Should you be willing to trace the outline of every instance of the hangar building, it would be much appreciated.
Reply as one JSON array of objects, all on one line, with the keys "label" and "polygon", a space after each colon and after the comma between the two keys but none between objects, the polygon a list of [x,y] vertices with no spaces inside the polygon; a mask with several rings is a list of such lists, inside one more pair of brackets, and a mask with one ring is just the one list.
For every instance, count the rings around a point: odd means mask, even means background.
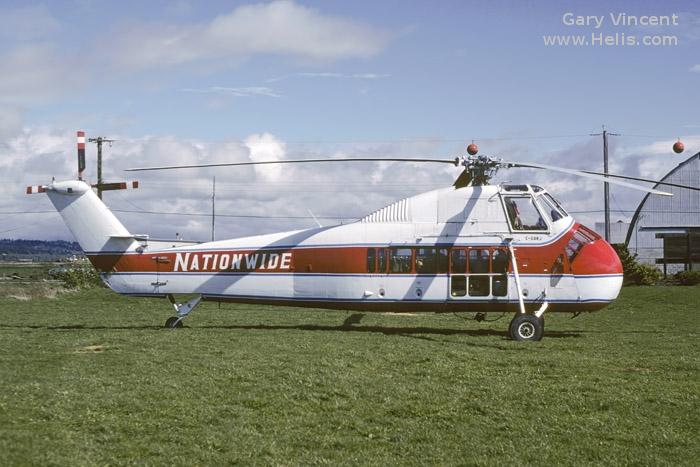
[{"label": "hangar building", "polygon": [[[681,188],[662,185],[656,185],[659,189],[673,193],[673,198],[648,194],[644,197],[633,216],[626,234],[625,242],[630,252],[638,254],[637,261],[655,265],[667,275],[683,270],[700,270],[700,192]],[[700,187],[700,151],[681,163],[659,181]]]}]

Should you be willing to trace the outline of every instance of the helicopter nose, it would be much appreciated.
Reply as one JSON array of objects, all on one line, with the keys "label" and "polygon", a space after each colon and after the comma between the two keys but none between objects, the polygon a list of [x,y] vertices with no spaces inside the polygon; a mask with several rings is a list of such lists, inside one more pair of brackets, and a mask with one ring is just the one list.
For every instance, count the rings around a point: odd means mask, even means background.
[{"label": "helicopter nose", "polygon": [[572,272],[576,275],[619,275],[623,273],[622,265],[617,254],[610,244],[602,239],[598,239],[583,246],[572,264]]},{"label": "helicopter nose", "polygon": [[579,300],[587,304],[591,312],[603,307],[617,298],[623,284],[622,265],[614,249],[604,240],[599,238],[583,246],[572,263],[572,271],[575,277],[579,295]]}]

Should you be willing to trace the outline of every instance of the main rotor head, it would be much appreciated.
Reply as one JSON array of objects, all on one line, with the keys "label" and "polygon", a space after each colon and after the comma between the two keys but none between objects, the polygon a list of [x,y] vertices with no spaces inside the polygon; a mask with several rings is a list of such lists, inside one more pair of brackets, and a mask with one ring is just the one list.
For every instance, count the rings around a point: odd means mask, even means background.
[{"label": "main rotor head", "polygon": [[513,165],[501,159],[484,155],[469,155],[455,158],[455,166],[462,166],[465,168],[454,183],[455,188],[460,188],[468,186],[479,186],[488,185],[490,181],[497,173],[500,168],[509,168]]}]

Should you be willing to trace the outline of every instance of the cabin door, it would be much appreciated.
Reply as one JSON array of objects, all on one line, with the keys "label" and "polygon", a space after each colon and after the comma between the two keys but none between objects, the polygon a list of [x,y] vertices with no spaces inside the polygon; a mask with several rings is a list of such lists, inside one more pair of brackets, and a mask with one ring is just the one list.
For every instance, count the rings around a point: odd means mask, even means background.
[{"label": "cabin door", "polygon": [[450,256],[450,266],[449,295],[450,299],[480,301],[486,299],[490,300],[502,298],[507,299],[508,295],[508,267],[509,261],[507,249],[502,248],[471,247],[467,248],[452,248]]}]

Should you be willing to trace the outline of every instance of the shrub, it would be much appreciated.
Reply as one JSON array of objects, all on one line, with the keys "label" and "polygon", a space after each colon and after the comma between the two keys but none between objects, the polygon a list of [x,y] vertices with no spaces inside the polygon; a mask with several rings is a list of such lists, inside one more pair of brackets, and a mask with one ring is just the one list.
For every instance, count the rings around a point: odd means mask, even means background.
[{"label": "shrub", "polygon": [[651,265],[645,264],[638,264],[634,272],[630,278],[638,285],[653,285],[661,279],[662,275],[661,271],[657,268]]},{"label": "shrub", "polygon": [[103,284],[96,270],[91,267],[84,266],[86,267],[76,267],[59,271],[54,275],[57,279],[62,280],[67,288],[76,289],[83,289],[101,286]]},{"label": "shrub", "polygon": [[618,256],[622,264],[625,284],[648,285],[653,285],[661,279],[662,273],[655,267],[650,265],[638,263],[636,260],[637,255],[630,253],[625,244],[614,244],[612,245]]},{"label": "shrub", "polygon": [[683,285],[695,285],[700,284],[700,271],[683,271],[676,273],[674,277]]}]

